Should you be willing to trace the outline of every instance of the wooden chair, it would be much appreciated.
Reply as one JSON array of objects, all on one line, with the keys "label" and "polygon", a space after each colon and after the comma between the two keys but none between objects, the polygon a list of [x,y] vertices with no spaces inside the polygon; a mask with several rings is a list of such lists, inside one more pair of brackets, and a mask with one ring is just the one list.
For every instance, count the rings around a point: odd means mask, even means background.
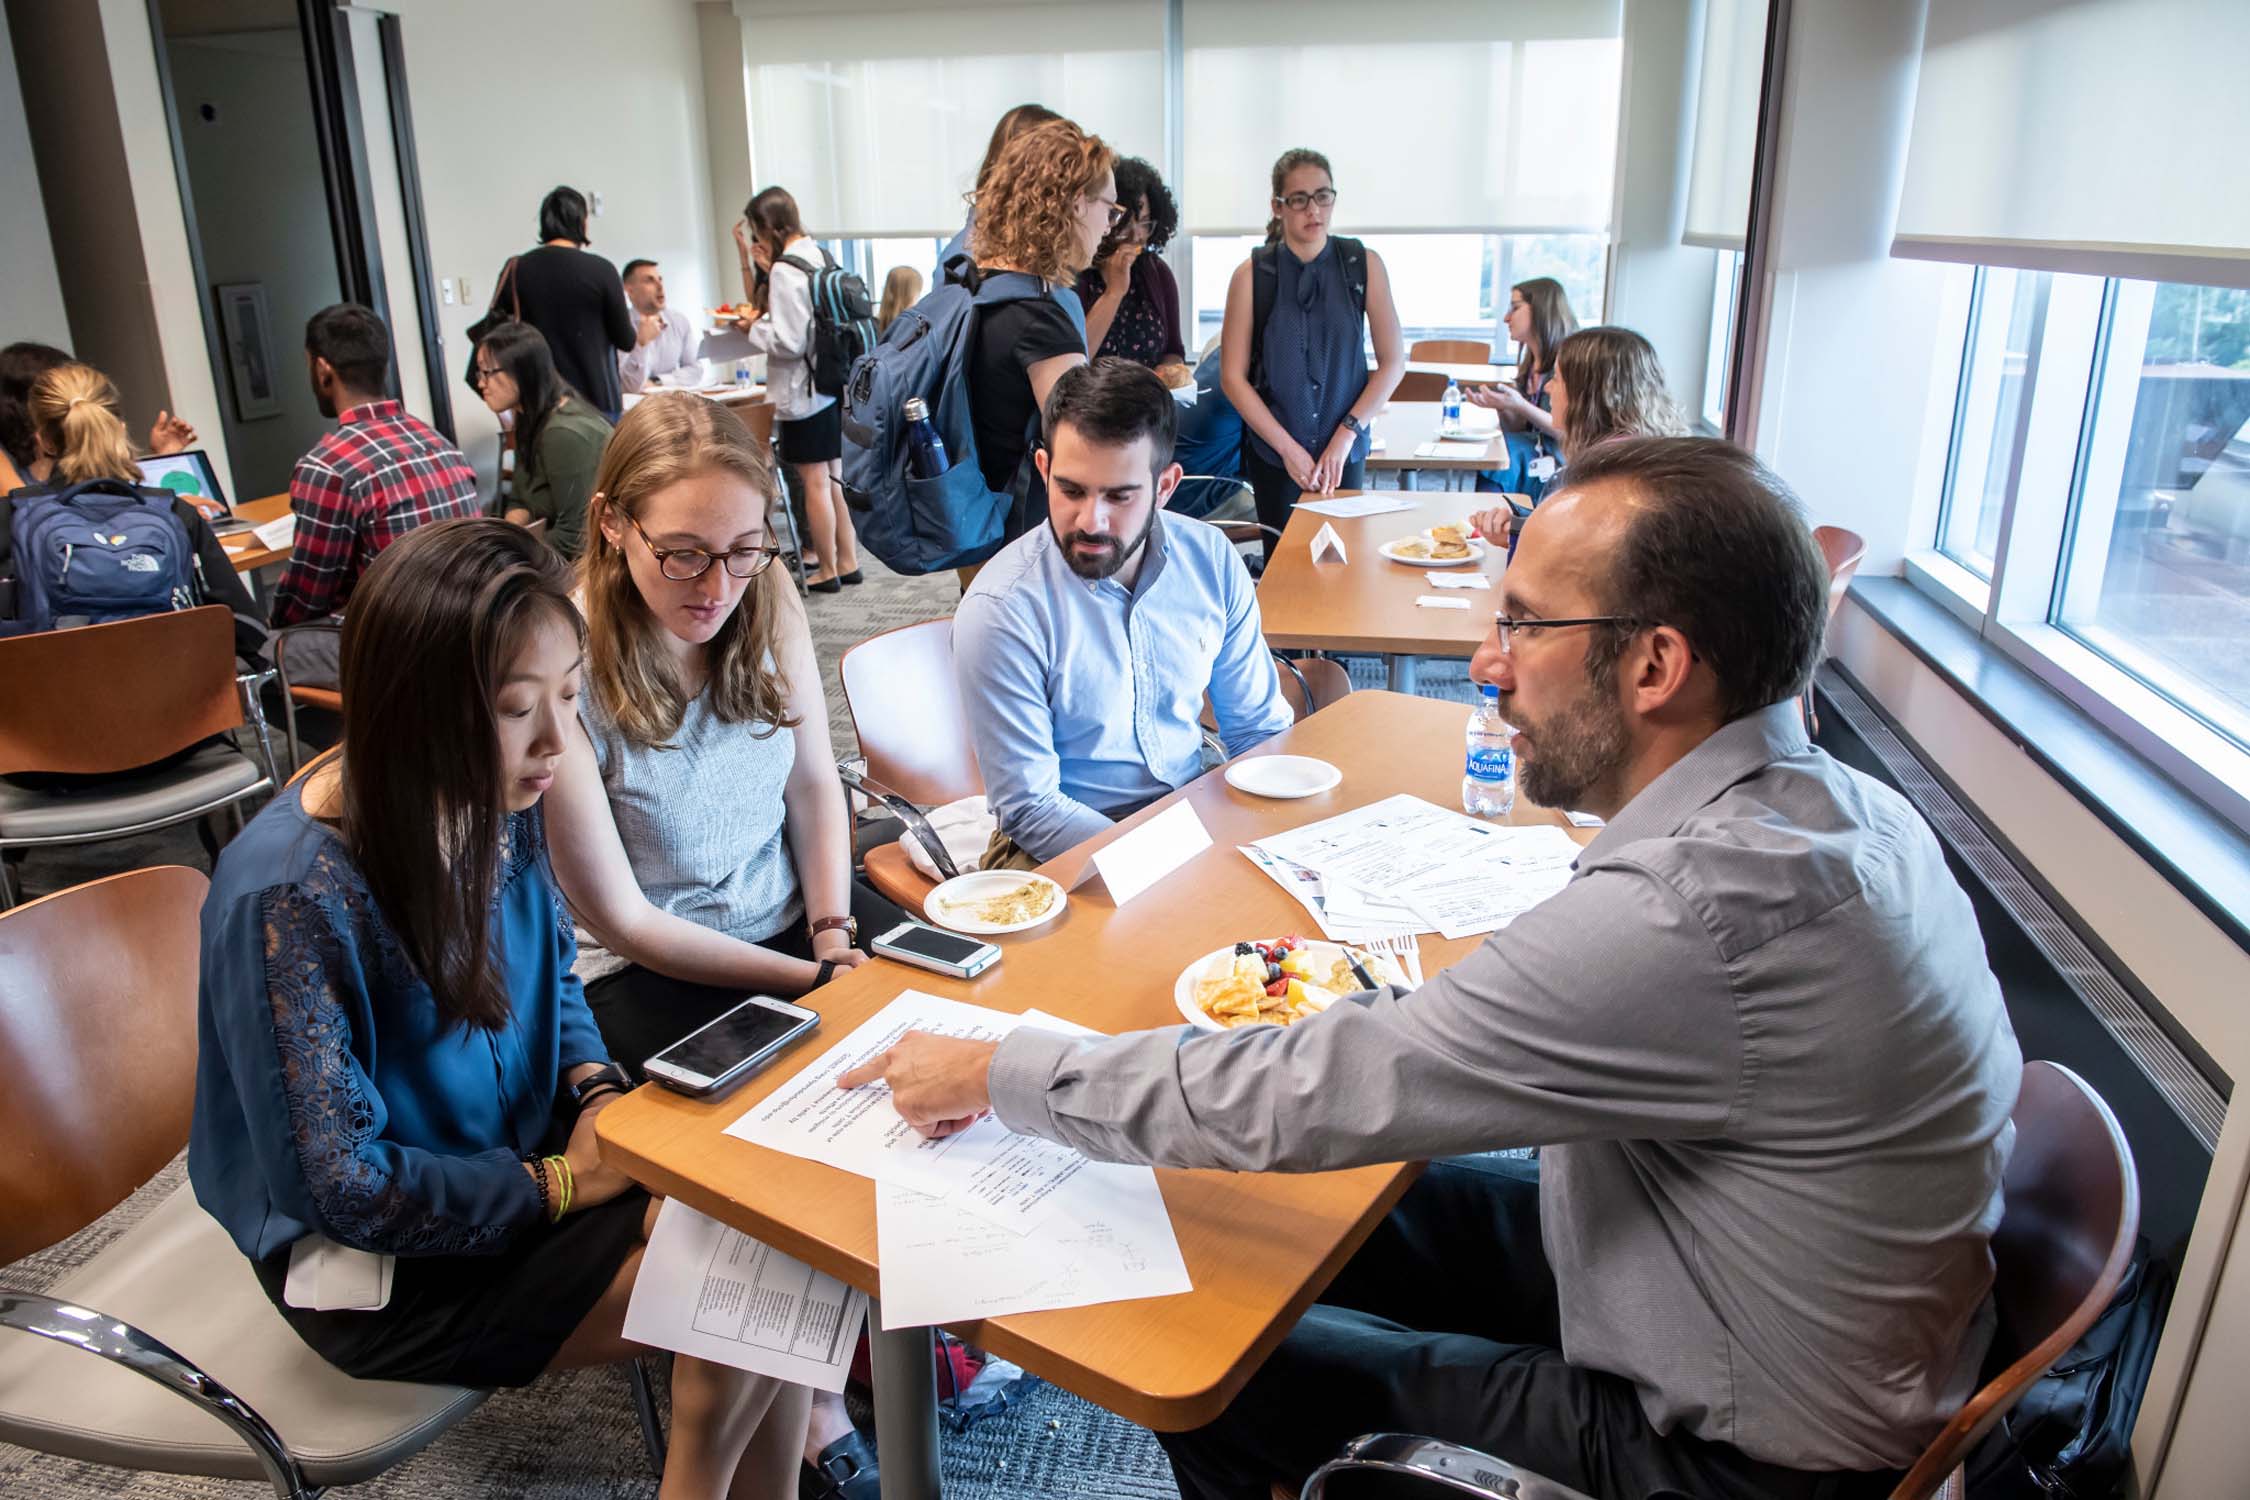
[{"label": "wooden chair", "polygon": [[[2087,1331],[2107,1307],[2125,1274],[2138,1226],[2138,1183],[2130,1148],[2106,1103],[2071,1070],[2048,1061],[2027,1062],[2013,1116],[2017,1134],[2003,1183],[2003,1216],[1990,1241],[1996,1269],[1992,1294],[1999,1324],[1986,1368],[2009,1361],[1963,1405],[1892,1491],[1891,1500],[1960,1500],[1966,1493],[1961,1465],[1980,1440]],[[1421,1481],[1425,1493],[1584,1500],[1572,1491],[1503,1461],[1453,1444],[1391,1433],[1358,1438],[1308,1479],[1302,1500],[1321,1500],[1331,1476],[1380,1475]]]},{"label": "wooden chair", "polygon": [[1292,659],[1275,656],[1281,675],[1281,691],[1300,721],[1354,691],[1348,673],[1341,663],[1327,657],[1305,657]]},{"label": "wooden chair", "polygon": [[1409,361],[1457,364],[1491,364],[1495,362],[1492,344],[1488,341],[1453,339],[1426,339],[1415,341],[1409,348],[1408,357]]},{"label": "wooden chair", "polygon": [[[864,773],[843,765],[838,772],[846,784],[907,824],[908,836],[917,838],[942,873],[959,874],[921,810],[981,794],[984,788],[956,681],[951,653],[952,622],[949,617],[894,629],[849,647],[839,662],[839,676],[866,766]],[[916,914],[934,885],[913,865],[901,843],[893,842],[868,851],[864,867],[868,879],[884,896]]]},{"label": "wooden chair", "polygon": [[1445,376],[1435,373],[1408,370],[1403,374],[1390,399],[1395,402],[1421,402],[1434,403],[1441,400],[1447,381]]},{"label": "wooden chair", "polygon": [[[44,1295],[0,1288],[0,1328],[39,1337],[0,1339],[0,1440],[65,1457],[138,1470],[266,1481],[285,1500],[368,1479],[417,1452],[484,1401],[485,1391],[349,1378],[312,1352],[273,1308],[248,1261],[184,1185]],[[208,882],[195,870],[165,865],[73,887],[0,916],[0,1062],[13,1082],[0,1096],[0,1127],[10,1148],[0,1155],[0,1260],[16,1259],[70,1235],[109,1211],[177,1155],[188,1139],[197,1063],[198,915]]]},{"label": "wooden chair", "polygon": [[[232,614],[222,605],[207,606],[117,622],[0,639],[0,776],[40,773],[109,778],[62,792],[35,790],[0,781],[0,853],[128,836],[205,816],[280,785],[255,679],[237,678]],[[254,725],[257,755],[246,755],[224,737],[247,722]],[[13,904],[13,884],[0,864],[0,910]]]}]

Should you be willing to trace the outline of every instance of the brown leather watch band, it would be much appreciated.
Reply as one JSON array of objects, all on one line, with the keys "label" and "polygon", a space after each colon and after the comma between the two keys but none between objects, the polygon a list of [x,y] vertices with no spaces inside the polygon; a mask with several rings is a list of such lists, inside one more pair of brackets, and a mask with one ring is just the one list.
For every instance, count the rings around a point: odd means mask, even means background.
[{"label": "brown leather watch band", "polygon": [[844,929],[850,939],[857,940],[857,919],[849,915],[840,915],[822,918],[812,922],[809,927],[809,935],[816,937],[827,930]]}]

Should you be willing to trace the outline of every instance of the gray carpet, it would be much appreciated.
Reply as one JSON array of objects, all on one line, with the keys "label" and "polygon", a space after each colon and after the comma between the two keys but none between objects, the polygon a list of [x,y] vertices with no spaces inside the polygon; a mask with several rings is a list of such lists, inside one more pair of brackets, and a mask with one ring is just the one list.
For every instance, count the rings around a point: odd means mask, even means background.
[{"label": "gray carpet", "polygon": [[[499,1394],[422,1454],[382,1478],[346,1492],[371,1497],[483,1496],[548,1500],[655,1494],[622,1372],[596,1370],[546,1378],[527,1390]],[[942,1467],[948,1500],[997,1500],[1001,1497],[1093,1495],[1148,1500],[1177,1494],[1161,1452],[1147,1432],[1051,1386],[1034,1383],[1022,1404],[963,1431],[944,1434]],[[808,617],[826,681],[837,754],[856,755],[856,743],[835,677],[835,661],[847,646],[887,629],[949,614],[958,591],[952,574],[909,580],[868,563],[865,585],[807,599]],[[263,1486],[182,1477],[133,1474],[58,1460],[0,1443],[0,1494],[47,1497],[130,1496],[163,1500],[263,1494]],[[19,869],[27,898],[118,871],[166,862],[209,868],[196,833],[184,826],[135,839],[35,853]],[[0,1271],[0,1285],[42,1290],[136,1221],[184,1179],[184,1157],[110,1214],[68,1241]],[[1419,678],[1422,695],[1464,701],[1474,697],[1462,663],[1425,661]],[[1356,689],[1383,686],[1380,661],[1346,659]]]}]

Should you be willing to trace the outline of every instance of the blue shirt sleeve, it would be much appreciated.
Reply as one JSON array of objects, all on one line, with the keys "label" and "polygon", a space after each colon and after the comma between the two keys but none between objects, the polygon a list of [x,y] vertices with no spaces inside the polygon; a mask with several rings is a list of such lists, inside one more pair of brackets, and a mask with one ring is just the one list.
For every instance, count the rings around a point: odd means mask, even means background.
[{"label": "blue shirt sleeve", "polygon": [[1262,622],[1254,587],[1239,557],[1229,545],[1224,550],[1218,581],[1226,612],[1225,630],[1208,688],[1225,753],[1231,758],[1293,724],[1294,714],[1280,690],[1279,675],[1262,634]]},{"label": "blue shirt sleeve", "polygon": [[374,1252],[415,1255],[495,1253],[539,1217],[537,1190],[521,1163],[505,1148],[456,1157],[408,1147],[383,1138],[388,1110],[361,1060],[369,984],[351,925],[329,904],[284,885],[236,903],[226,915],[211,979],[234,990],[209,1012],[251,1136],[247,1146],[276,1206],[339,1243]]},{"label": "blue shirt sleeve", "polygon": [[990,807],[1000,831],[1041,862],[1113,826],[1109,817],[1062,792],[1053,720],[1044,679],[1046,652],[1024,632],[1010,610],[986,596],[971,595],[962,600],[954,621],[954,660]]}]

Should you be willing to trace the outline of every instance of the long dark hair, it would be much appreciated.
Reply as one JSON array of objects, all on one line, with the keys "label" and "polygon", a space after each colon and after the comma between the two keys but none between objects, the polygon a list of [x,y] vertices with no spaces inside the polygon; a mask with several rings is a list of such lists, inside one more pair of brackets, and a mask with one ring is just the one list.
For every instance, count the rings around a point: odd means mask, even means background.
[{"label": "long dark hair", "polygon": [[556,620],[583,631],[570,600],[571,576],[558,556],[522,528],[493,518],[465,518],[424,525],[381,552],[354,591],[341,642],[343,838],[376,903],[417,974],[428,984],[444,1025],[499,1030],[511,1014],[505,981],[495,961],[491,923],[506,813],[494,699],[509,662],[540,620]]},{"label": "long dark hair", "polygon": [[486,335],[479,345],[514,382],[517,390],[515,433],[516,470],[519,480],[528,481],[537,473],[539,441],[545,426],[565,396],[583,398],[558,374],[545,336],[530,323],[507,320]]},{"label": "long dark hair", "polygon": [[[1316,167],[1329,176],[1331,187],[1334,179],[1329,160],[1320,152],[1307,148],[1294,148],[1284,152],[1276,161],[1272,170],[1271,183],[1272,197],[1282,197],[1284,183],[1289,173],[1301,167],[1310,166]],[[1269,219],[1266,229],[1266,244],[1270,247],[1279,243],[1283,236],[1283,222],[1279,214],[1275,213]]]},{"label": "long dark hair", "polygon": [[1537,277],[1516,284],[1510,289],[1522,297],[1531,312],[1534,357],[1520,360],[1516,384],[1528,396],[1533,373],[1551,373],[1556,354],[1564,340],[1577,331],[1579,326],[1562,285],[1552,277]]},{"label": "long dark hair", "polygon": [[67,352],[44,344],[27,341],[0,347],[0,448],[28,482],[28,469],[37,457],[29,400],[32,387],[45,373],[73,361]]}]

